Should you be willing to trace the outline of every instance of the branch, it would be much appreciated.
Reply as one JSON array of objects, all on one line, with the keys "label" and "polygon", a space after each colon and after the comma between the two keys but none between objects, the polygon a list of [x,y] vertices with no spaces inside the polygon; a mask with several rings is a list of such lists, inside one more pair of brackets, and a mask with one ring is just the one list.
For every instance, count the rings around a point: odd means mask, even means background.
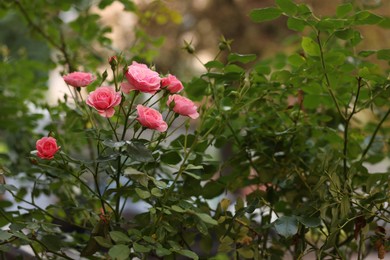
[{"label": "branch", "polygon": [[23,16],[27,21],[30,26],[37,32],[47,41],[54,47],[62,53],[64,57],[65,61],[68,66],[68,71],[71,72],[75,70],[75,69],[70,60],[68,52],[66,51],[66,47],[63,36],[62,31],[60,31],[61,43],[62,44],[59,44],[52,39],[46,32],[41,29],[41,27],[34,23],[30,16],[19,0],[14,0],[14,2],[17,6]]},{"label": "branch", "polygon": [[324,55],[322,45],[320,39],[320,33],[318,30],[317,37],[317,42],[319,46],[320,51],[320,55],[322,67],[324,72],[324,74],[326,81],[326,86],[329,93],[336,106],[338,112],[340,116],[344,119],[345,119],[345,115],[342,113],[339,105],[334,93],[333,93],[328,75],[326,71],[326,67],[324,59]]}]

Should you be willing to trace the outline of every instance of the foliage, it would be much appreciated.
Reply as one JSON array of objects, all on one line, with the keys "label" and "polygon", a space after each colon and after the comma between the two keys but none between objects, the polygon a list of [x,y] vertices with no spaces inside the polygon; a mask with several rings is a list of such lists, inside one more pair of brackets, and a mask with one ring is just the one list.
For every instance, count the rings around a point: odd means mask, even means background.
[{"label": "foliage", "polygon": [[[389,221],[389,173],[371,173],[367,167],[388,158],[389,126],[387,122],[390,110],[386,102],[389,98],[390,50],[358,50],[363,38],[359,30],[360,26],[380,26],[388,29],[389,19],[349,3],[339,5],[334,16],[319,18],[305,3],[297,4],[290,0],[275,0],[275,6],[253,10],[249,15],[254,22],[271,21],[281,16],[287,17],[287,27],[296,32],[295,52],[278,54],[268,60],[259,60],[256,55],[235,53],[230,47],[231,41],[222,38],[215,59],[202,63],[206,71],[185,84],[185,92],[189,98],[199,102],[200,117],[193,128],[187,120],[175,125],[180,118],[166,105],[167,93],[162,90],[153,95],[140,95],[136,90],[125,96],[114,117],[106,120],[87,107],[75,90],[72,104],[70,96],[55,106],[44,105],[52,120],[44,129],[56,139],[61,148],[54,160],[42,160],[31,154],[31,166],[3,170],[19,179],[32,183],[32,187],[1,184],[0,190],[12,195],[15,202],[23,202],[30,207],[21,206],[16,210],[8,210],[13,202],[4,200],[1,209],[0,250],[6,252],[12,248],[28,244],[37,256],[71,259],[70,253],[92,258],[130,259],[135,258],[175,259],[181,256],[192,259],[282,259],[287,253],[300,260],[311,252],[319,259],[349,259],[356,253],[361,260],[370,252],[377,252],[380,259],[389,247],[389,237],[385,228]],[[63,65],[65,71],[70,72],[81,67],[94,72],[99,64],[108,69],[87,89],[89,93],[102,84],[115,86],[117,90],[124,79],[123,70],[133,61],[151,61],[152,56],[142,57],[149,35],[142,34],[137,54],[117,53],[117,63],[104,63],[90,47],[93,43],[105,46],[111,44],[104,34],[110,30],[97,25],[98,16],[89,12],[90,5],[73,5],[80,9],[78,19],[68,24],[58,18],[58,10],[69,10],[73,3],[51,4],[47,1],[11,1],[1,5],[12,8],[22,15],[34,31],[60,54],[55,64]],[[135,104],[159,105],[170,127],[167,133],[147,131],[136,122]],[[6,69],[1,79],[2,88],[8,83],[12,94],[24,83],[13,75],[12,64],[8,61],[1,63]],[[36,118],[28,115],[27,107],[19,107],[22,116],[19,121],[38,139],[33,130]],[[57,202],[43,208],[36,200],[41,195],[53,195]],[[11,127],[4,130],[10,137],[18,125],[1,117],[1,123]],[[137,212],[130,205],[142,201],[147,208]],[[122,1],[129,10],[136,12],[136,6],[130,1]],[[17,68],[28,68],[30,59],[21,60]],[[196,57],[196,50],[186,42],[185,50]],[[365,123],[360,115],[368,111],[373,118]],[[21,103],[38,88],[17,97]],[[30,140],[29,145],[19,156],[34,149],[34,140]],[[26,78],[33,85],[35,79],[46,79],[35,75]],[[33,66],[40,74],[50,68]],[[114,1],[99,1],[100,9]],[[220,58],[222,52],[227,53],[227,60]],[[5,155],[4,165],[11,165]]]}]

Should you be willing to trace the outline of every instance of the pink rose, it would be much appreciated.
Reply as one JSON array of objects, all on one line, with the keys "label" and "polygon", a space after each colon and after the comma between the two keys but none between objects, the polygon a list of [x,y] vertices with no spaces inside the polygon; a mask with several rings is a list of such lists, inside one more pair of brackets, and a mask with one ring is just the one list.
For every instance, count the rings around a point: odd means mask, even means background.
[{"label": "pink rose", "polygon": [[96,109],[101,116],[106,117],[111,117],[114,115],[115,111],[114,107],[120,104],[121,100],[121,93],[119,92],[115,92],[114,88],[106,86],[102,86],[91,92],[88,96],[86,102],[88,105]]},{"label": "pink rose", "polygon": [[71,73],[63,76],[64,81],[69,85],[70,85],[74,87],[84,87],[92,83],[96,78],[95,76],[90,73],[82,72],[73,72]]},{"label": "pink rose", "polygon": [[125,76],[128,82],[121,84],[122,93],[123,92],[127,94],[132,90],[138,90],[141,92],[153,94],[157,92],[160,88],[160,84],[161,80],[158,73],[150,69],[144,64],[140,64],[134,61],[128,68],[127,73],[126,71]]},{"label": "pink rose", "polygon": [[60,148],[61,147],[57,146],[56,139],[52,137],[44,137],[36,141],[36,148],[38,152],[37,155],[39,157],[42,159],[53,159],[53,158],[56,153]]},{"label": "pink rose", "polygon": [[189,118],[195,119],[199,117],[199,113],[197,111],[197,106],[190,100],[189,99],[182,96],[178,95],[175,94],[168,97],[167,105],[170,106],[171,102],[174,101],[173,111],[181,115],[191,117]]},{"label": "pink rose", "polygon": [[162,78],[161,82],[162,88],[166,87],[166,88],[171,94],[180,92],[183,88],[183,86],[181,82],[173,75],[169,74],[167,77],[163,78]]},{"label": "pink rose", "polygon": [[167,130],[167,124],[163,119],[161,113],[160,113],[156,110],[152,108],[146,107],[141,105],[137,105],[136,110],[137,108],[138,115],[137,119],[141,125],[147,128],[153,129],[158,131],[163,132]]}]

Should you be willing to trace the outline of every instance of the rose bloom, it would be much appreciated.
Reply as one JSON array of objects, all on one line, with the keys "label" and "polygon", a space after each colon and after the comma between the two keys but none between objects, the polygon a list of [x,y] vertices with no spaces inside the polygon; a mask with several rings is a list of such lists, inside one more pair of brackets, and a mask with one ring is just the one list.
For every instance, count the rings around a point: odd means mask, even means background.
[{"label": "rose bloom", "polygon": [[182,84],[174,75],[168,74],[168,76],[164,78],[162,78],[161,82],[162,88],[166,88],[170,93],[177,93],[181,91],[184,88]]},{"label": "rose bloom", "polygon": [[115,92],[114,88],[106,86],[102,86],[91,92],[88,96],[86,102],[88,105],[96,109],[101,116],[106,117],[108,118],[113,116],[115,112],[115,111],[114,107],[120,104],[121,100],[121,93],[119,92]]},{"label": "rose bloom", "polygon": [[168,126],[167,127],[167,123],[163,120],[161,113],[156,110],[152,108],[146,107],[141,105],[137,105],[136,110],[137,108],[138,115],[137,119],[142,126],[162,132],[166,131]]},{"label": "rose bloom", "polygon": [[44,137],[36,141],[36,148],[38,152],[37,155],[39,157],[42,159],[52,159],[56,153],[60,148],[61,147],[57,146],[56,139],[52,137]]},{"label": "rose bloom", "polygon": [[199,113],[197,111],[197,106],[189,99],[182,96],[178,95],[175,94],[168,97],[167,105],[170,106],[171,102],[174,101],[173,111],[181,115],[191,117],[189,118],[195,119],[199,117]]},{"label": "rose bloom", "polygon": [[140,64],[133,61],[132,65],[129,66],[125,75],[128,82],[121,83],[121,91],[127,94],[132,90],[138,90],[145,93],[155,94],[160,88],[160,84],[161,80],[158,73],[150,69],[144,64]]},{"label": "rose bloom", "polygon": [[96,78],[95,76],[90,73],[82,72],[73,72],[71,73],[63,76],[64,81],[69,85],[70,85],[74,87],[84,87],[92,83]]}]

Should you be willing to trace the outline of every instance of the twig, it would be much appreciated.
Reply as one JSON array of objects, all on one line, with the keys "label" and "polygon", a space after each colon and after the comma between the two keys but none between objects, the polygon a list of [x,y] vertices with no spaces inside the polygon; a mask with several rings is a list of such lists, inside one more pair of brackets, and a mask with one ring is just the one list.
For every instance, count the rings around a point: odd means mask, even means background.
[{"label": "twig", "polygon": [[324,74],[326,81],[326,86],[329,93],[332,99],[336,106],[338,112],[340,116],[344,119],[345,119],[345,116],[341,111],[340,107],[331,87],[331,86],[327,71],[326,72],[326,67],[324,59],[324,55],[322,45],[320,39],[320,31],[318,31],[317,36],[317,41],[319,46],[321,62]]}]

